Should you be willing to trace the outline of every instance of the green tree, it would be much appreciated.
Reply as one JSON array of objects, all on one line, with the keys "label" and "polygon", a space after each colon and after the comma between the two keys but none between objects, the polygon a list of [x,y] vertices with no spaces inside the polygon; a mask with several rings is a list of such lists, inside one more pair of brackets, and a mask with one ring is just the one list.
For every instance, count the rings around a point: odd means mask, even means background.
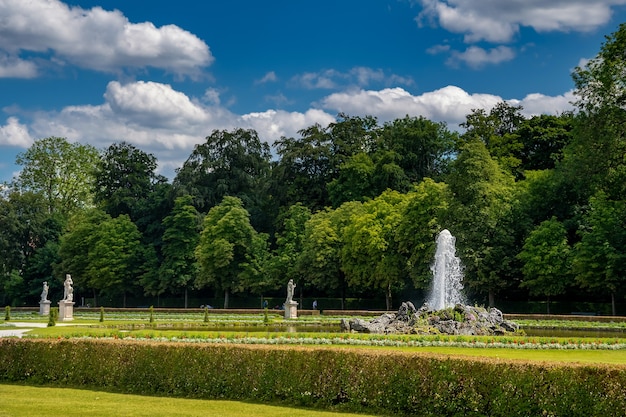
[{"label": "green tree", "polygon": [[626,57],[623,51],[626,49],[626,24],[622,23],[616,32],[607,37],[597,56],[590,60],[585,65],[574,70],[573,77],[576,87],[575,93],[578,98],[576,104],[579,110],[576,120],[575,135],[572,145],[567,148],[564,159],[566,170],[570,177],[578,180],[580,199],[583,203],[599,189],[607,193],[610,199],[617,200],[626,198],[626,162],[623,157],[626,152],[626,85],[625,81]]},{"label": "green tree", "polygon": [[95,176],[94,199],[97,205],[114,218],[125,213],[135,222],[142,217],[142,203],[153,191],[156,184],[164,180],[156,174],[157,162],[156,157],[141,150],[129,143],[123,141],[111,145],[107,148],[96,165]]},{"label": "green tree", "polygon": [[53,267],[54,274],[58,285],[60,285],[66,273],[70,273],[73,279],[75,291],[84,293],[90,290],[97,306],[97,288],[95,283],[91,282],[91,277],[88,271],[90,267],[90,263],[89,254],[93,252],[96,242],[98,229],[101,227],[101,224],[111,219],[110,215],[101,210],[96,208],[92,208],[75,214],[70,218],[66,230],[60,237],[58,252],[60,259]]},{"label": "green tree", "polygon": [[187,288],[192,284],[197,272],[197,263],[194,252],[199,242],[201,219],[200,215],[192,204],[192,196],[186,195],[176,199],[171,214],[163,219],[164,228],[162,253],[163,257],[159,272],[159,282],[144,286],[148,291],[157,295],[169,290],[174,293],[182,288],[185,295],[185,308],[187,308]]},{"label": "green tree", "polygon": [[425,178],[424,180],[415,185],[413,190],[407,194],[407,201],[399,224],[397,228],[398,251],[408,259],[409,273],[416,287],[424,289],[428,287],[432,281],[432,274],[430,267],[434,258],[437,234],[447,226],[441,223],[444,221],[451,197],[448,187],[445,183],[438,183],[429,178]]},{"label": "green tree", "polygon": [[205,212],[222,201],[225,196],[233,196],[242,200],[250,213],[252,222],[257,227],[270,228],[266,213],[267,181],[269,173],[271,154],[267,143],[261,142],[256,131],[238,128],[231,131],[221,130],[214,130],[211,135],[206,138],[206,142],[196,146],[189,157],[178,171],[174,183],[174,188],[178,194],[188,194],[194,196],[194,204],[200,211]]},{"label": "green tree", "polygon": [[314,211],[322,209],[330,204],[327,188],[327,184],[333,179],[335,175],[331,137],[327,129],[317,124],[299,131],[300,138],[291,138],[283,137],[274,143],[275,150],[279,157],[279,161],[272,167],[271,192],[278,200],[281,206],[290,206],[299,202]]},{"label": "green tree", "polygon": [[[297,204],[290,206],[287,210],[278,220],[280,224],[276,233],[276,248],[269,264],[268,272],[272,277],[273,284],[271,289],[275,289],[284,285],[289,279],[293,279],[298,283],[303,284],[307,272],[299,267],[299,258],[302,254],[305,235],[305,226],[307,222],[311,217],[311,213],[309,209],[298,202]],[[299,285],[301,292],[304,285]]]},{"label": "green tree", "polygon": [[380,147],[384,150],[391,151],[396,156],[395,163],[403,170],[408,183],[415,183],[420,181],[425,177],[440,178],[443,173],[447,172],[449,162],[457,142],[457,134],[449,131],[444,123],[433,122],[423,117],[406,117],[385,123],[380,134]]},{"label": "green tree", "polygon": [[610,294],[612,306],[612,314],[616,315],[615,298],[617,294],[623,294],[623,289],[626,282],[626,200],[610,200],[604,192],[601,191],[591,198],[588,212],[583,217],[583,223],[579,231],[581,240],[575,246],[573,261],[573,267],[577,282],[583,287],[591,290]]},{"label": "green tree", "polygon": [[547,314],[550,314],[550,298],[564,293],[573,280],[571,270],[570,247],[568,243],[566,230],[562,223],[554,218],[542,222],[538,227],[534,229],[526,239],[521,252],[517,256],[523,263],[522,271],[524,276],[521,287],[528,289],[532,296],[545,296],[547,300]]},{"label": "green tree", "polygon": [[446,220],[449,229],[456,238],[458,252],[465,266],[465,286],[479,293],[488,294],[490,307],[494,305],[496,294],[512,284],[510,278],[511,265],[515,258],[514,240],[511,235],[510,217],[514,180],[512,175],[502,170],[497,162],[492,159],[483,142],[474,140],[465,144],[461,149],[461,153],[452,165],[452,170],[446,181],[453,196]]},{"label": "green tree", "polygon": [[505,102],[500,102],[487,113],[484,109],[475,109],[466,117],[466,121],[460,125],[466,129],[462,137],[463,142],[470,142],[477,139],[483,143],[491,155],[497,160],[501,167],[512,173],[517,177],[521,176],[520,167],[522,163],[520,156],[524,145],[520,140],[518,129],[525,119],[521,113],[522,107],[511,105]]},{"label": "green tree", "polygon": [[395,191],[387,191],[373,200],[363,203],[363,211],[352,215],[349,223],[343,231],[343,245],[341,254],[342,268],[346,275],[346,280],[350,286],[372,291],[376,290],[384,292],[387,310],[392,310],[392,294],[394,290],[401,290],[404,286],[407,273],[407,259],[399,252],[396,238],[397,228],[401,221],[407,199],[405,195]]},{"label": "green tree", "polygon": [[16,161],[17,165],[21,165],[22,169],[18,177],[14,179],[13,185],[17,190],[39,192],[43,194],[47,203],[47,209],[49,213],[58,212],[68,215],[80,208],[89,207],[92,203],[92,188],[94,181],[94,169],[98,156],[98,152],[93,146],[76,143],[70,143],[64,138],[51,137],[38,140],[25,152],[18,154]]},{"label": "green tree", "polygon": [[257,270],[263,263],[257,260],[265,258],[263,241],[266,235],[258,235],[250,223],[250,216],[240,199],[232,196],[226,196],[220,204],[213,207],[205,217],[199,243],[195,251],[195,255],[200,267],[195,283],[198,288],[211,286],[224,292],[224,308],[228,308],[230,294],[243,291],[254,286],[253,280],[259,277],[261,271]]},{"label": "green tree", "polygon": [[140,277],[143,272],[144,261],[141,240],[141,234],[128,215],[123,214],[115,218],[108,219],[100,223],[99,227],[94,231],[93,245],[87,256],[88,264],[86,272],[90,284],[102,293],[111,296],[123,295],[123,306],[126,307],[126,294],[134,293],[139,286]]}]

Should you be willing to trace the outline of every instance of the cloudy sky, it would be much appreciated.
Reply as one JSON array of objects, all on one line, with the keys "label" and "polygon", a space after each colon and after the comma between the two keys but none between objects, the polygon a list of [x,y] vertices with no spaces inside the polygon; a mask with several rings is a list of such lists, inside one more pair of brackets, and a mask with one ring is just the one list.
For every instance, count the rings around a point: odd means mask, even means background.
[{"label": "cloudy sky", "polygon": [[172,180],[175,170],[214,129],[253,128],[270,144],[282,136],[297,136],[297,131],[317,123],[328,125],[338,113],[376,116],[380,123],[407,115],[445,122],[455,130],[473,108],[490,108],[503,99],[523,106],[525,115],[544,113],[557,114],[571,108],[573,82],[570,71],[598,53],[605,36],[613,33],[626,18],[626,0],[290,0],[166,1],[0,0],[0,181],[8,180],[19,171],[14,158],[38,139],[56,135],[102,149],[123,139],[159,158],[160,172]]}]

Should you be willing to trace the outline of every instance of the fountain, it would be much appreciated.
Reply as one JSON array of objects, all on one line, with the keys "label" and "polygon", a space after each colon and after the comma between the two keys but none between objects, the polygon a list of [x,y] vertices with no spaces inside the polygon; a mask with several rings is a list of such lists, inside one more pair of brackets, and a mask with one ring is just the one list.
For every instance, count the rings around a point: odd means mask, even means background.
[{"label": "fountain", "polygon": [[466,305],[465,299],[462,293],[463,268],[460,259],[456,256],[455,239],[448,230],[443,230],[438,234],[435,258],[431,268],[433,275],[432,287],[427,301],[420,309],[416,309],[412,302],[408,301],[402,303],[397,313],[386,313],[368,322],[359,318],[355,318],[350,320],[342,319],[340,326],[343,331],[390,334],[391,333],[430,334],[477,335],[500,335],[516,332],[520,327],[515,323],[505,320],[501,311],[494,308],[486,308]]},{"label": "fountain", "polygon": [[438,234],[435,257],[431,269],[433,276],[433,281],[430,294],[427,300],[428,306],[435,311],[453,307],[458,304],[465,304],[464,298],[461,292],[463,288],[462,279],[463,279],[462,266],[460,259],[456,255],[455,242],[455,238],[446,228]]}]

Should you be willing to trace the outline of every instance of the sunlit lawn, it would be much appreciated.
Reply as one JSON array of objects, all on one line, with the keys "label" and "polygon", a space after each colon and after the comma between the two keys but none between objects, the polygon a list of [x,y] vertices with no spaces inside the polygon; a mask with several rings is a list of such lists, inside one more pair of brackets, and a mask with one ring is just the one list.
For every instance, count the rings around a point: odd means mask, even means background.
[{"label": "sunlit lawn", "polygon": [[97,391],[62,388],[36,387],[0,384],[0,417],[35,417],[44,416],[85,417],[117,417],[121,416],[136,417],[169,417],[173,416],[198,417],[214,416],[227,417],[265,416],[280,417],[346,417],[365,416],[361,414],[337,413],[277,406],[253,404],[244,402],[183,399],[164,397],[153,397],[110,393]]}]

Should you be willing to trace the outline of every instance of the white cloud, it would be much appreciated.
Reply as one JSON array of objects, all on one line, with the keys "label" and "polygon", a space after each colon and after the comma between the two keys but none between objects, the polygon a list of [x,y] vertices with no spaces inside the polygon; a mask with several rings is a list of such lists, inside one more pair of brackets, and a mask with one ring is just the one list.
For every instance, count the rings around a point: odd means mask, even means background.
[{"label": "white cloud", "polygon": [[502,45],[488,50],[475,46],[470,46],[463,52],[453,51],[447,62],[450,65],[456,65],[460,62],[462,62],[473,68],[480,68],[487,64],[497,64],[511,60],[515,57],[515,53],[512,48],[511,48]]},{"label": "white cloud", "polygon": [[34,141],[29,135],[27,126],[20,124],[18,119],[15,117],[8,117],[6,125],[0,127],[0,145],[16,146],[26,148],[30,146]]},{"label": "white cloud", "polygon": [[414,81],[411,77],[407,77],[394,74],[386,74],[384,70],[358,66],[346,72],[330,69],[317,72],[310,72],[298,75],[291,79],[291,84],[300,87],[307,89],[335,89],[350,86],[366,87],[375,83],[383,85],[413,85]]},{"label": "white cloud", "polygon": [[454,33],[463,34],[465,42],[470,43],[485,41],[496,43],[508,43],[519,33],[520,27],[530,27],[539,32],[556,31],[566,32],[571,31],[590,31],[608,22],[612,14],[611,7],[626,4],[626,0],[547,0],[420,0],[423,9],[416,19],[420,25],[429,22]]},{"label": "white cloud", "polygon": [[[213,59],[207,44],[193,34],[174,25],[156,27],[150,22],[132,23],[119,11],[107,11],[99,7],[86,10],[79,7],[72,7],[58,0],[1,0],[0,5],[0,52],[4,51],[14,62],[26,61],[18,56],[24,51],[51,55],[50,61],[66,62],[82,67],[101,71],[114,72],[124,68],[142,68],[151,67],[160,68],[178,75],[197,76],[202,68],[211,64]],[[32,68],[34,63],[28,62]],[[0,60],[0,67],[4,66]]]},{"label": "white cloud", "polygon": [[[332,94],[323,99],[321,103],[322,107],[327,110],[346,113],[352,115],[374,115],[382,122],[389,121],[406,116],[422,116],[434,121],[446,122],[450,129],[457,129],[459,124],[465,121],[465,117],[474,109],[482,108],[488,111],[495,105],[505,99],[499,96],[488,94],[470,94],[457,86],[448,86],[441,89],[415,96],[401,88],[393,88],[376,91],[366,90],[349,91]],[[524,114],[529,116],[537,114],[557,114],[574,109],[570,103],[574,95],[570,92],[562,96],[552,97],[539,94],[531,94],[520,100],[506,100],[514,104],[521,104],[524,108]]]},{"label": "white cloud", "polygon": [[278,78],[277,77],[275,72],[273,71],[269,71],[271,72],[266,73],[261,79],[256,81],[255,84],[263,84],[271,82],[276,82]]},{"label": "white cloud", "polygon": [[23,60],[15,56],[4,54],[0,50],[0,78],[33,78],[37,76],[37,69],[34,63]]},{"label": "white cloud", "polygon": [[[160,172],[172,179],[176,168],[180,167],[190,154],[196,144],[201,143],[214,130],[241,128],[256,130],[262,140],[271,143],[283,136],[297,136],[299,130],[317,124],[326,126],[335,120],[334,115],[341,112],[356,116],[373,115],[383,122],[406,116],[423,116],[431,120],[446,122],[451,130],[456,128],[474,108],[490,109],[503,98],[488,94],[470,94],[459,87],[449,86],[419,95],[413,95],[401,88],[374,90],[357,89],[329,95],[321,101],[321,108],[312,108],[303,112],[292,112],[274,109],[238,115],[219,105],[205,105],[168,85],[151,82],[136,82],[124,84],[115,81],[108,84],[102,104],[86,106],[68,106],[58,112],[42,112],[33,114],[29,123],[20,122],[17,117],[9,117],[5,125],[0,125],[0,145],[10,145],[26,148],[31,145],[34,139],[52,136],[64,137],[73,142],[87,143],[102,149],[114,142],[125,140],[156,156],[159,161]],[[571,109],[572,92],[562,96],[552,97],[534,93],[520,100],[509,100],[513,104],[522,104],[526,115],[545,113],[556,114]]]}]

